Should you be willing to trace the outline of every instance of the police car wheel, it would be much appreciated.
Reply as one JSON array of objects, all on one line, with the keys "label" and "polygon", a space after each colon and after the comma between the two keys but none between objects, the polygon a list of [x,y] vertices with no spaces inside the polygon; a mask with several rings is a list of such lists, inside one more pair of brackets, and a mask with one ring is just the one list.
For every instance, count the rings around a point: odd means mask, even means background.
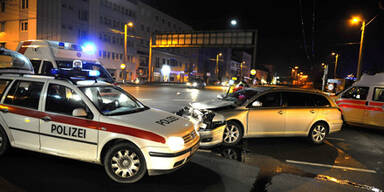
[{"label": "police car wheel", "polygon": [[233,146],[240,142],[240,141],[242,138],[243,134],[243,130],[240,124],[236,122],[232,121],[228,121],[227,124],[227,125],[224,130],[223,137],[223,145],[226,146]]},{"label": "police car wheel", "polygon": [[130,143],[120,143],[110,148],[106,154],[105,158],[104,165],[106,172],[111,179],[119,183],[133,183],[139,181],[145,174],[147,172],[145,159],[143,155],[139,149],[134,145]]},{"label": "police car wheel", "polygon": [[328,133],[328,128],[327,124],[320,122],[315,124],[311,127],[311,129],[309,133],[309,139],[313,142],[311,143],[318,144],[322,144],[326,137]]},{"label": "police car wheel", "polygon": [[0,156],[4,154],[7,150],[9,147],[9,141],[7,136],[5,132],[1,126],[0,129]]}]

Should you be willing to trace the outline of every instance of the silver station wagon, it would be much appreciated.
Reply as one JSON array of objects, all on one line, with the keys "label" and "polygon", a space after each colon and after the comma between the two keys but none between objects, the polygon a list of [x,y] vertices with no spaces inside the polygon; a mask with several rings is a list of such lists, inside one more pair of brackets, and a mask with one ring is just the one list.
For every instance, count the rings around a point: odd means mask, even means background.
[{"label": "silver station wagon", "polygon": [[341,111],[333,101],[327,96],[318,91],[292,88],[280,88],[259,87],[244,89],[225,96],[221,95],[217,99],[201,102],[191,103],[179,112],[178,114],[188,118],[196,123],[200,123],[201,146],[213,146],[218,144],[231,145],[237,144],[242,138],[261,137],[278,137],[301,136],[308,137],[310,141],[316,144],[322,143],[328,134],[335,132],[340,131],[343,123]]}]

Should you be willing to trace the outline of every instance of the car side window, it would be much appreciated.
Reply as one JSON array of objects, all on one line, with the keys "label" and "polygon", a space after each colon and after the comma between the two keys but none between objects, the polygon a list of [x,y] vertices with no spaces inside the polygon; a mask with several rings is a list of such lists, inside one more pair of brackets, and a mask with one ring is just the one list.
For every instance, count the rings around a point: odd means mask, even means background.
[{"label": "car side window", "polygon": [[53,64],[49,61],[44,61],[43,64],[42,72],[41,73],[45,75],[51,75],[51,69],[53,69]]},{"label": "car side window", "polygon": [[22,81],[16,81],[12,86],[5,99],[4,103],[33,109],[38,109],[39,101],[41,93],[44,83],[40,82]]},{"label": "car side window", "polygon": [[314,103],[315,106],[320,107],[330,107],[331,105],[328,99],[325,97],[321,95],[311,94],[311,97],[310,97]]},{"label": "car side window", "polygon": [[360,100],[366,100],[368,95],[369,87],[352,87],[352,88],[348,90],[342,94],[341,98],[353,99]]},{"label": "car side window", "polygon": [[311,98],[310,100],[310,95],[306,93],[292,92],[284,92],[283,95],[284,106],[291,107],[299,107],[314,106],[313,100]]},{"label": "car side window", "polygon": [[47,94],[45,109],[46,112],[51,112],[65,115],[72,116],[73,110],[76,109],[81,108],[87,111],[86,105],[81,98],[81,96],[76,93],[76,92],[69,88],[61,85],[55,84],[49,84]]},{"label": "car side window", "polygon": [[7,80],[1,79],[0,82],[0,97],[1,99],[3,95],[5,90],[8,86],[11,81],[12,80]]},{"label": "car side window", "polygon": [[281,102],[280,93],[269,93],[264,95],[263,95],[258,98],[257,101],[261,102],[263,108],[266,107],[279,107],[281,106]]},{"label": "car side window", "polygon": [[375,101],[384,102],[384,88],[377,88],[377,86],[374,90],[373,101]]},{"label": "car side window", "polygon": [[31,62],[33,66],[35,74],[38,74],[39,73],[39,69],[41,64],[41,60],[31,60]]}]

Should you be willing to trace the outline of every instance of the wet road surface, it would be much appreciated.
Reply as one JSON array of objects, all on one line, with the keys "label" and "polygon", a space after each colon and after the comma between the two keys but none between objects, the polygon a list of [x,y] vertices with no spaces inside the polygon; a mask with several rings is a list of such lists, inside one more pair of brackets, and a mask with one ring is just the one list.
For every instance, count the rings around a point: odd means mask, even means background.
[{"label": "wet road surface", "polygon": [[[379,191],[384,189],[384,131],[380,131],[354,127],[344,127],[342,131],[329,136],[326,142],[321,145],[312,145],[304,138],[264,138],[246,139],[235,147],[218,147],[210,149],[200,149],[188,164],[180,170],[170,174],[151,177],[147,176],[138,183],[126,185],[116,184],[108,178],[102,166],[17,149],[13,149],[5,156],[0,158],[0,192],[7,191],[155,191],[312,191]],[[223,91],[218,88],[212,88],[203,90],[189,89],[178,89],[162,87],[125,87],[129,92],[149,106],[162,109],[167,111],[174,112],[189,102],[215,98],[217,94]]]}]

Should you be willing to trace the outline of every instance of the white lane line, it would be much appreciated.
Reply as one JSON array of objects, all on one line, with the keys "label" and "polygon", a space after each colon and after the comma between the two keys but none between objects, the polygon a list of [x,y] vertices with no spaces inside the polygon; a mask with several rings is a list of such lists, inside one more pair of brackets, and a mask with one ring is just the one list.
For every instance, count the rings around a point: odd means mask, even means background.
[{"label": "white lane line", "polygon": [[172,101],[190,101],[190,99],[172,99]]},{"label": "white lane line", "polygon": [[150,101],[154,99],[148,99],[142,98],[138,98],[139,101]]},{"label": "white lane line", "polygon": [[[171,99],[168,101],[180,101],[184,102],[191,101],[191,99]],[[138,98],[139,101],[151,101],[155,99],[145,98]]]},{"label": "white lane line", "polygon": [[376,175],[376,171],[374,170],[365,169],[349,167],[341,166],[332,165],[316,163],[307,162],[299,161],[290,160],[286,160],[287,163],[298,164],[314,166],[323,167],[339,169],[349,170],[354,171],[370,173],[375,173]]},{"label": "white lane line", "polygon": [[345,141],[345,139],[332,137],[327,137],[327,139],[341,141]]}]

